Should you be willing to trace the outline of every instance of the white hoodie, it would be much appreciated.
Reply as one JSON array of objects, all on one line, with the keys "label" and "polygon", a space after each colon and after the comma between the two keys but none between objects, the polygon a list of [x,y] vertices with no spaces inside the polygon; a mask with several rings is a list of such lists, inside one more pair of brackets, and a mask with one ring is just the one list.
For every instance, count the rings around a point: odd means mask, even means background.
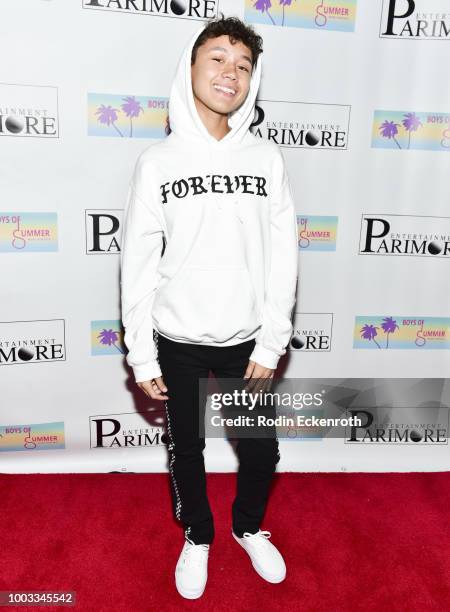
[{"label": "white hoodie", "polygon": [[197,112],[192,91],[190,58],[194,43],[206,24],[192,36],[180,59],[169,96],[169,117],[171,132],[164,140],[151,144],[138,157],[130,183],[123,218],[121,259],[121,286],[122,322],[125,329],[124,343],[129,350],[126,360],[133,369],[136,382],[146,381],[162,375],[153,336],[153,330],[177,342],[214,346],[230,346],[255,338],[256,345],[249,359],[275,370],[280,356],[284,355],[292,333],[292,313],[295,302],[298,267],[298,245],[296,215],[292,193],[282,154],[276,143],[254,136],[248,129],[254,118],[255,102],[261,76],[261,55],[253,71],[248,96],[241,106],[229,116],[230,131],[219,141],[209,133]]}]

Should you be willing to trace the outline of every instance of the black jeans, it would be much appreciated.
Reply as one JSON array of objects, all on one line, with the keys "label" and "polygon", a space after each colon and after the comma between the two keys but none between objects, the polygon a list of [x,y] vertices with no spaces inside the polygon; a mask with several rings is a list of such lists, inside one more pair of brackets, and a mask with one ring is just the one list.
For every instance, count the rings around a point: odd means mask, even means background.
[{"label": "black jeans", "polygon": [[[206,478],[203,453],[205,446],[205,439],[199,435],[199,407],[203,405],[203,416],[205,412],[206,396],[200,399],[199,378],[208,378],[210,369],[217,378],[243,378],[255,343],[253,339],[233,346],[223,347],[206,346],[172,341],[155,331],[155,339],[158,349],[158,358],[169,398],[165,403],[167,422],[169,465],[173,509],[176,517],[184,525],[185,537],[197,544],[210,544],[214,537],[214,525],[206,489]],[[239,463],[237,482],[237,491],[232,507],[232,525],[234,533],[241,538],[244,532],[255,533],[259,530],[265,510],[271,481],[280,457],[277,435],[267,438],[239,438],[236,447]]]}]

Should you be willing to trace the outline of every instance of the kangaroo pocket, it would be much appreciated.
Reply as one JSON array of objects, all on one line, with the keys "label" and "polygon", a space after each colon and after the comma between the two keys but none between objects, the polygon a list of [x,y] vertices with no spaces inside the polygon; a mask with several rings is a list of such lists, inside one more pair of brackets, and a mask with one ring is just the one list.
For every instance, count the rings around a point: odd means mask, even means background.
[{"label": "kangaroo pocket", "polygon": [[238,268],[183,268],[167,283],[157,291],[153,305],[152,314],[157,329],[168,336],[194,342],[224,342],[234,337],[245,338],[257,329],[259,322],[259,313],[255,293],[248,269],[244,267]]}]

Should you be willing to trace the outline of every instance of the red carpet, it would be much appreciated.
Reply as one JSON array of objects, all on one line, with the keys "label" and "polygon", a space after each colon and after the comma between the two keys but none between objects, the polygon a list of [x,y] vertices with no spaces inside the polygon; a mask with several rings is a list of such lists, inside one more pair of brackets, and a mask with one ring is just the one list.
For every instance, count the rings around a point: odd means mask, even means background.
[{"label": "red carpet", "polygon": [[83,611],[143,612],[173,610],[254,611],[258,609],[317,612],[389,611],[442,611],[450,609],[450,473],[366,474],[301,473],[276,475],[263,528],[272,532],[272,540],[285,555],[288,576],[280,585],[268,584],[255,573],[246,554],[230,536],[230,510],[235,484],[235,474],[208,474],[209,495],[216,523],[216,538],[210,552],[208,585],[202,598],[192,601],[183,600],[174,589],[173,570],[183,542],[183,533],[172,517],[167,474],[108,474],[0,475],[1,507],[0,535],[1,551],[0,590],[28,590],[77,591],[77,605],[71,608],[29,607],[7,608],[20,610],[71,609]]}]

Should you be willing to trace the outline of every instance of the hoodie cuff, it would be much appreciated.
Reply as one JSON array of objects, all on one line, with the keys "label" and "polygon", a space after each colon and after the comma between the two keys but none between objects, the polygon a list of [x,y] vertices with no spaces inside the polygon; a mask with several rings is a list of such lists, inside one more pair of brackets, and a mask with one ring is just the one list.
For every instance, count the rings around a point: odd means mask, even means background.
[{"label": "hoodie cuff", "polygon": [[265,367],[276,370],[280,356],[279,354],[273,351],[266,348],[260,344],[256,344],[249,358],[251,360]]},{"label": "hoodie cuff", "polygon": [[141,365],[136,365],[132,367],[136,382],[143,382],[151,380],[158,377],[163,376],[158,361],[155,359]]}]

